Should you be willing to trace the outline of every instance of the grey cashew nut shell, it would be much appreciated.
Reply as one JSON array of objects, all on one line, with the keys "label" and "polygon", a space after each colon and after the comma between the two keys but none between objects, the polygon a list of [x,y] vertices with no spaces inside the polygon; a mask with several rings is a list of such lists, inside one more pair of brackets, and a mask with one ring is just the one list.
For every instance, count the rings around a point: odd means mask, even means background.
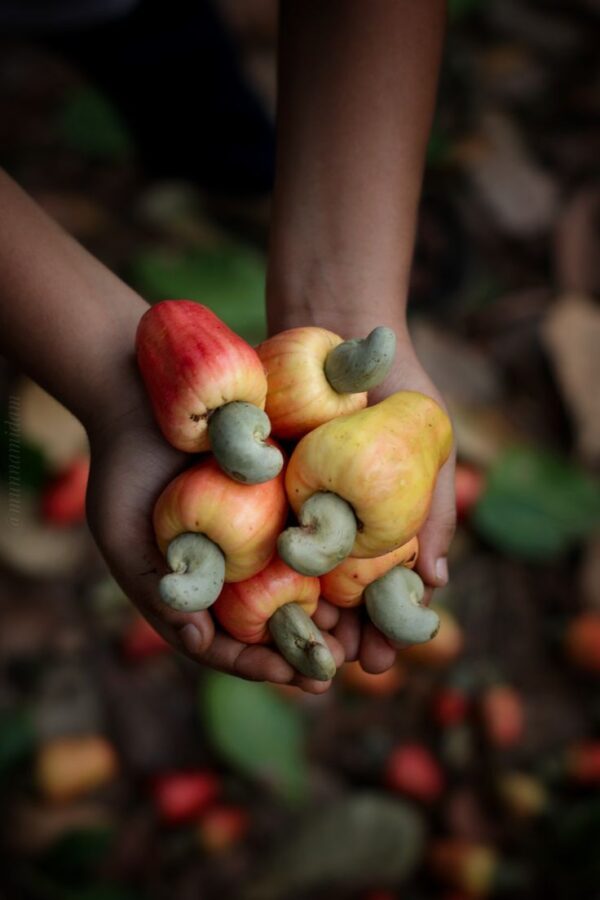
[{"label": "grey cashew nut shell", "polygon": [[413,571],[401,566],[397,566],[366,587],[364,595],[368,615],[375,626],[388,638],[393,641],[413,644],[424,643],[436,636],[441,622],[436,612],[423,604],[424,586],[420,577]]},{"label": "grey cashew nut shell", "polygon": [[301,606],[292,602],[280,607],[269,619],[269,630],[274,641],[283,656],[294,669],[309,678],[321,681],[328,681],[335,675],[336,665],[332,655],[320,631]]},{"label": "grey cashew nut shell", "polygon": [[357,522],[351,505],[333,492],[316,492],[303,505],[298,516],[300,526],[287,528],[278,538],[278,554],[292,568],[303,575],[320,576],[330,571],[350,554],[355,541],[357,530]]},{"label": "grey cashew nut shell", "polygon": [[325,375],[330,385],[339,393],[351,393],[367,391],[382,383],[389,373],[395,357],[396,345],[396,335],[389,327],[378,326],[365,338],[345,341],[329,352],[325,362]]},{"label": "grey cashew nut shell", "polygon": [[239,401],[233,401],[222,406],[211,413],[208,422],[208,432],[211,449],[221,469],[233,479],[244,484],[256,484],[266,482],[277,476],[283,467],[283,456],[279,449],[266,441],[271,431],[270,421],[265,411],[250,403]]},{"label": "grey cashew nut shell", "polygon": [[206,609],[212,605],[218,597],[222,589],[225,575],[225,557],[219,547],[203,534],[193,533],[183,533],[172,540],[167,549],[166,560],[173,573],[163,576],[160,582],[159,589],[161,600],[175,610],[186,612],[194,612]]}]

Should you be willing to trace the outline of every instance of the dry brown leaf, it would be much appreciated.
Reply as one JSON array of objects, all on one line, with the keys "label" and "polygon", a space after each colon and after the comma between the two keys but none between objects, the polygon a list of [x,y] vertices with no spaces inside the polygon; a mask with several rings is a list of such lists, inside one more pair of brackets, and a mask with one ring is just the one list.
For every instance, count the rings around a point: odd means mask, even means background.
[{"label": "dry brown leaf", "polygon": [[512,235],[525,238],[535,236],[549,229],[554,219],[558,205],[558,187],[551,175],[541,168],[532,157],[513,124],[508,118],[498,113],[488,113],[482,119],[480,136],[457,148],[454,155],[457,162],[463,166],[483,204],[487,207],[500,228]]},{"label": "dry brown leaf", "polygon": [[600,360],[600,307],[584,295],[568,294],[561,297],[551,309],[542,327],[542,339],[549,355],[575,429],[578,449],[582,457],[591,464],[600,462]]},{"label": "dry brown leaf", "polygon": [[67,464],[80,454],[88,452],[88,444],[85,430],[79,421],[63,406],[33,381],[23,378],[18,385],[16,397],[18,403],[17,412],[18,417],[17,426],[23,439],[38,446],[43,452],[50,465],[58,469]]},{"label": "dry brown leaf", "polygon": [[498,408],[484,406],[472,407],[456,403],[450,400],[448,406],[453,425],[458,455],[461,460],[485,468],[489,467],[502,453],[515,444],[523,442],[523,438],[502,412]]},{"label": "dry brown leaf", "polygon": [[559,221],[555,238],[556,278],[561,290],[592,294],[600,293],[600,185],[585,185],[578,190],[566,205]]},{"label": "dry brown leaf", "polygon": [[0,530],[0,559],[12,569],[32,577],[65,577],[74,574],[83,561],[90,542],[89,533],[84,528],[58,529],[43,525],[39,520],[37,501],[25,492],[21,492],[18,497],[10,496],[4,485],[0,489],[0,517],[5,524]]},{"label": "dry brown leaf", "polygon": [[459,337],[445,333],[422,321],[415,321],[411,326],[411,333],[416,352],[421,362],[435,384],[439,386],[447,400],[468,405],[494,403],[502,397],[503,387],[501,374],[490,358]]}]

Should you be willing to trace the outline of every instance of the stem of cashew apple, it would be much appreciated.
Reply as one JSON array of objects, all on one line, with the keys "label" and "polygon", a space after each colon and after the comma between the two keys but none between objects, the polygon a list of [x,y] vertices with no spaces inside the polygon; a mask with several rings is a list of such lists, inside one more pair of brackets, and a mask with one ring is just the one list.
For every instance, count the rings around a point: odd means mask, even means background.
[{"label": "stem of cashew apple", "polygon": [[284,658],[299,672],[307,677],[321,681],[329,681],[336,673],[336,664],[320,632],[306,612],[298,604],[291,602],[277,609],[269,621],[269,630],[274,641]]},{"label": "stem of cashew apple", "polygon": [[393,641],[414,644],[427,642],[437,635],[440,624],[439,617],[435,611],[423,605],[424,587],[422,580],[415,572],[402,566],[397,566],[367,586],[364,592],[365,603],[369,617],[380,632]]},{"label": "stem of cashew apple", "polygon": [[353,547],[357,531],[356,517],[349,503],[334,493],[328,492],[316,492],[303,505],[298,516],[300,526],[287,528],[278,538],[278,550],[280,557],[292,568],[303,575],[318,576],[324,574],[332,569],[348,556]]},{"label": "stem of cashew apple", "polygon": [[208,421],[208,431],[211,448],[220,468],[233,479],[244,484],[256,484],[268,481],[277,476],[283,467],[283,458],[281,452],[274,446],[265,442],[271,431],[270,421],[266,413],[255,405],[235,400],[220,407],[211,414]]},{"label": "stem of cashew apple", "polygon": [[392,330],[383,326],[378,326],[365,338],[345,341],[329,352],[325,362],[325,375],[331,386],[339,393],[351,393],[367,391],[382,383],[388,375],[394,360],[396,347],[396,337]]},{"label": "stem of cashew apple", "polygon": [[220,594],[224,582],[225,570],[225,558],[220,548],[203,534],[195,533],[183,533],[172,540],[168,547],[166,556],[168,564],[172,571],[161,579],[159,587],[161,599],[169,606],[179,611],[192,612],[206,609],[212,605]]}]

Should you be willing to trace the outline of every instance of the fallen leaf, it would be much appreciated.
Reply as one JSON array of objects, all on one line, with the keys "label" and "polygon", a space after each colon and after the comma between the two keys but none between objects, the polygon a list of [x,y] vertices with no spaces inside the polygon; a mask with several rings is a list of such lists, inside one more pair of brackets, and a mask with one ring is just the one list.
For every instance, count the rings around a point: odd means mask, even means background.
[{"label": "fallen leaf", "polygon": [[521,238],[531,238],[548,230],[553,223],[558,205],[558,188],[552,176],[542,168],[532,156],[513,124],[508,118],[496,112],[489,112],[482,119],[479,134],[465,145],[457,145],[453,154],[456,161],[463,166],[476,192],[499,226],[510,235]]},{"label": "fallen leaf", "polygon": [[560,458],[549,453],[526,448],[515,448],[501,458],[488,472],[485,492],[475,508],[472,519],[479,532],[500,551],[517,557],[540,562],[550,560],[560,555],[577,541],[587,536],[600,526],[600,485],[579,469]]},{"label": "fallen leaf", "polygon": [[266,685],[248,682],[216,673],[208,673],[201,690],[201,709],[204,724],[215,747],[225,761],[243,773],[270,785],[288,799],[296,803],[306,793],[308,772],[306,756],[304,720],[298,708],[287,703]]},{"label": "fallen leaf", "polygon": [[593,184],[587,184],[576,191],[572,198],[567,202],[558,222],[555,238],[555,258],[556,280],[563,291],[597,295],[600,291],[600,188]]},{"label": "fallen leaf", "polygon": [[416,352],[423,366],[435,384],[440,385],[446,399],[471,406],[478,404],[493,404],[499,400],[503,392],[502,375],[491,359],[468,342],[454,335],[449,334],[421,320],[412,321],[410,330]]},{"label": "fallen leaf", "polygon": [[312,896],[322,889],[351,885],[353,891],[377,884],[396,885],[409,877],[422,858],[424,843],[424,821],[414,808],[400,800],[383,794],[365,792],[343,798],[327,808],[314,810],[293,834],[279,846],[242,895],[243,900],[277,900],[297,895]]},{"label": "fallen leaf", "polygon": [[0,533],[0,559],[12,569],[32,577],[65,577],[74,575],[83,562],[90,545],[90,536],[86,529],[80,528],[59,531],[53,527],[44,525],[39,521],[37,500],[28,494],[0,486],[0,519],[3,523]]},{"label": "fallen leaf", "polygon": [[600,392],[596,389],[600,383],[600,307],[591,300],[583,296],[568,294],[559,299],[549,312],[542,328],[542,339],[549,355],[576,431],[578,451],[587,462],[594,463],[600,462]]},{"label": "fallen leaf", "polygon": [[76,457],[89,451],[85,430],[79,421],[60,403],[33,381],[23,378],[20,382],[14,395],[11,407],[15,421],[15,430],[30,443],[39,447],[52,468],[61,468],[68,464]]}]

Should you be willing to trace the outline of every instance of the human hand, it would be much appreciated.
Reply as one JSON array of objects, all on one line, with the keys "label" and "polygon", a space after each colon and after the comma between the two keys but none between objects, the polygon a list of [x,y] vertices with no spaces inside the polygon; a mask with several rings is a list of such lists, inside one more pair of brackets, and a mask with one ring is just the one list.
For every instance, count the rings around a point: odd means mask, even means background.
[{"label": "human hand", "polygon": [[[88,520],[94,537],[119,585],[158,632],[177,650],[200,664],[250,680],[296,685],[309,693],[323,693],[331,682],[318,682],[298,675],[276,650],[263,645],[246,645],[230,637],[216,628],[209,610],[193,613],[176,612],[160,600],[158,586],[160,577],[168,570],[156,545],[152,525],[152,510],[157,497],[170,480],[190,463],[191,457],[170,447],[158,430],[140,384],[133,374],[130,381],[123,389],[120,401],[103,420],[88,428],[92,458],[88,495]],[[335,638],[325,635],[338,667],[344,659],[341,645]],[[319,626],[325,628],[337,618],[326,607],[314,617]]]}]

